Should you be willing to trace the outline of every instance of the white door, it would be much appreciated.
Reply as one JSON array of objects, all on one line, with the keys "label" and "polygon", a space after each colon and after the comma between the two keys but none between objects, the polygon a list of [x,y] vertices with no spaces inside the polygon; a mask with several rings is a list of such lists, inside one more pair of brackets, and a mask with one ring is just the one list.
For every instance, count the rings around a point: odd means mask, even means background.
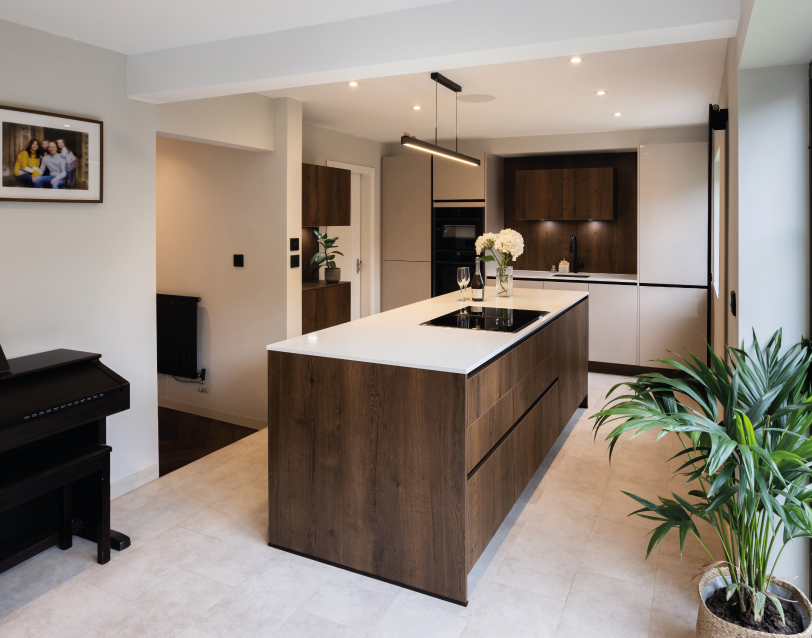
[{"label": "white door", "polygon": [[341,280],[351,282],[351,320],[355,320],[361,317],[361,200],[361,175],[354,172],[351,176],[351,223],[350,227],[344,226],[327,227],[326,231],[329,237],[339,237],[337,243],[338,249],[343,255],[336,255],[336,265],[341,269]]},{"label": "white door", "polygon": [[345,255],[337,257],[337,263],[342,269],[341,280],[351,282],[351,321],[356,319],[380,312],[380,247],[379,232],[380,222],[378,210],[375,203],[376,173],[374,168],[331,161],[327,161],[327,165],[351,171],[351,226],[333,227],[328,229],[331,237],[339,236],[339,251]]}]

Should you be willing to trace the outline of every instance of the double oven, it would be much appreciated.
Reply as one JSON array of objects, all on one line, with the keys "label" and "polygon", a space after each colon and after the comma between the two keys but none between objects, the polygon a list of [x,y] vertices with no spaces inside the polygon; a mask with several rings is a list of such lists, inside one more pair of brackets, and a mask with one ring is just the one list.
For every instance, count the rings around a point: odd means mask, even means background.
[{"label": "double oven", "polygon": [[484,203],[445,203],[435,202],[433,211],[432,264],[432,297],[459,290],[457,282],[457,269],[462,266],[468,266],[473,276],[476,255],[475,241],[484,231]]}]

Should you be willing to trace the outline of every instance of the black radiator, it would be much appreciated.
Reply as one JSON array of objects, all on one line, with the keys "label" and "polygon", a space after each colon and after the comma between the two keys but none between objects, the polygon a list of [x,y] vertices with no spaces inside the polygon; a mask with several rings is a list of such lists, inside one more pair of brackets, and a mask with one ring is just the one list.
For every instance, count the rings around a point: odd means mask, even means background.
[{"label": "black radiator", "polygon": [[197,311],[200,298],[184,296],[157,294],[157,369],[158,373],[193,379],[198,378],[197,353]]}]

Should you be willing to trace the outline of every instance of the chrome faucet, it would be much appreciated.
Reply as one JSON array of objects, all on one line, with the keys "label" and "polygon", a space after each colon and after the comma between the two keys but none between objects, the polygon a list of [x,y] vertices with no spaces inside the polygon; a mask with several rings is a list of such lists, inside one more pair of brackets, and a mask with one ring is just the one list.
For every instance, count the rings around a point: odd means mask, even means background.
[{"label": "chrome faucet", "polygon": [[577,237],[573,234],[570,239],[570,254],[573,255],[573,263],[571,272],[575,274],[579,272],[579,267],[583,267],[583,260],[579,264],[578,253]]}]

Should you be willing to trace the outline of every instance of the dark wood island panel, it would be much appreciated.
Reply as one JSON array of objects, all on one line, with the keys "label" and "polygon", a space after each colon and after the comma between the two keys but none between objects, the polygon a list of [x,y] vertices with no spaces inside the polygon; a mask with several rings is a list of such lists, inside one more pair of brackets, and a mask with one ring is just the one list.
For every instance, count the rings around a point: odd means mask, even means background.
[{"label": "dark wood island panel", "polygon": [[467,603],[467,575],[542,462],[578,405],[586,400],[588,299],[584,299],[479,369],[466,375],[269,350],[269,544],[464,604]]}]

